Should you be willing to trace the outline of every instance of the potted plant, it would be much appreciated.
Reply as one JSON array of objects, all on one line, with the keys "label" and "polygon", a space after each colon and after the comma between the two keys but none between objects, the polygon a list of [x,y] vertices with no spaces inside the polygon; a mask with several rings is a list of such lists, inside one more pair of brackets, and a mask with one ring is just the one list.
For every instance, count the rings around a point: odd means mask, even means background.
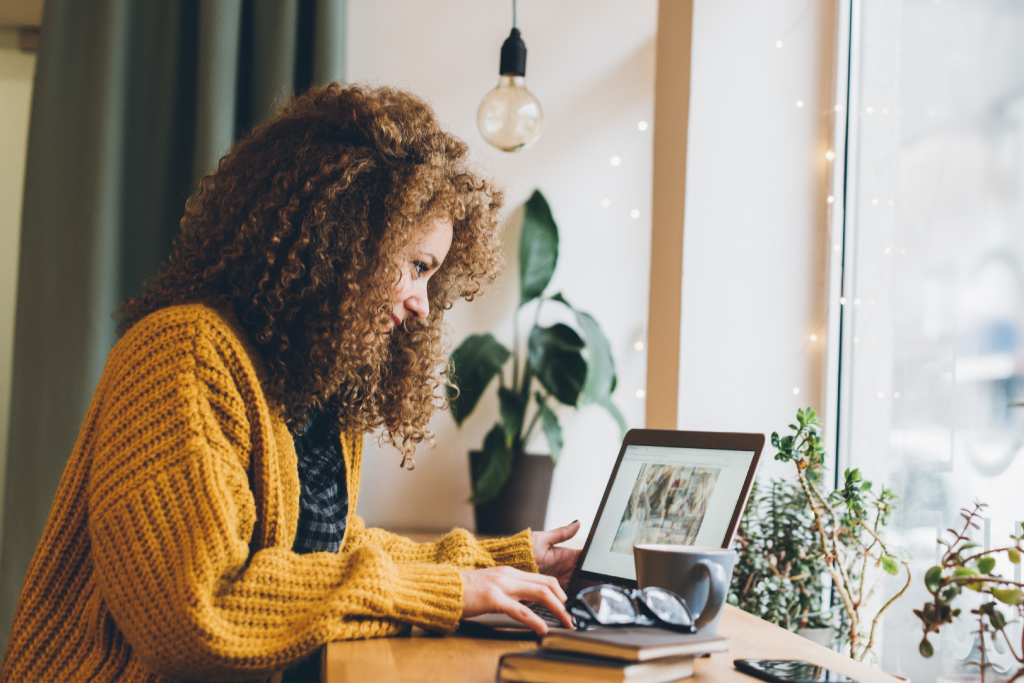
[{"label": "potted plant", "polygon": [[[794,463],[800,496],[790,491],[788,498],[790,504],[802,502],[810,516],[804,518],[810,538],[800,532],[790,532],[797,542],[807,542],[805,554],[784,544],[780,546],[769,545],[768,561],[777,567],[790,564],[801,573],[827,575],[831,580],[831,589],[838,598],[837,622],[844,640],[843,646],[851,658],[862,661],[871,653],[881,616],[907,591],[911,582],[908,552],[885,542],[882,533],[894,508],[895,494],[883,486],[876,495],[871,482],[865,481],[858,469],[845,470],[842,487],[826,494],[823,490],[824,449],[821,443],[821,426],[817,414],[810,408],[798,410],[796,423],[789,426],[792,433],[783,437],[773,432],[770,443],[777,449],[775,460]],[[906,578],[901,588],[877,607],[874,599],[887,576],[899,574],[902,568]],[[814,612],[802,613],[799,608],[794,614],[798,624],[801,618],[810,619]],[[813,590],[808,589],[810,597],[797,599],[806,599],[806,610],[814,607]],[[812,579],[807,578],[808,586],[817,587]]]},{"label": "potted plant", "polygon": [[[573,307],[561,293],[546,294],[558,257],[558,231],[549,206],[541,192],[536,190],[524,205],[519,250],[520,297],[518,307],[512,318],[512,343],[509,349],[489,333],[471,335],[449,356],[450,372],[455,387],[449,388],[449,410],[460,428],[492,383],[496,384],[499,407],[494,426],[485,437],[480,452],[471,455],[472,501],[476,506],[478,533],[506,533],[543,526],[553,463],[557,463],[563,447],[562,429],[554,407],[559,404],[576,407],[594,403],[606,409],[625,432],[625,419],[610,399],[617,380],[609,342],[592,316]],[[538,425],[546,438],[551,459],[527,458],[525,450]],[[572,323],[541,324],[543,310],[550,306],[563,309]],[[532,303],[532,324],[524,342],[520,334],[519,320]],[[517,507],[516,492],[532,494],[533,500]],[[533,479],[527,470],[539,470],[546,482]]]},{"label": "potted plant", "polygon": [[826,601],[825,572],[815,551],[814,518],[803,490],[791,480],[774,478],[765,486],[755,480],[745,511],[738,528],[735,547],[738,553],[729,596],[730,603],[761,618],[811,638],[824,645],[830,645],[834,634],[832,612]]},{"label": "potted plant", "polygon": [[[928,636],[960,618],[974,620],[977,659],[966,662],[965,667],[976,669],[977,680],[983,683],[993,667],[989,648],[1001,640],[1007,646],[1002,658],[1011,660],[1011,668],[1017,668],[1006,681],[1014,681],[1024,676],[1024,642],[1010,636],[1007,626],[1024,621],[1024,583],[1004,577],[995,571],[998,557],[1003,556],[1012,564],[1019,565],[1024,548],[1022,541],[1024,534],[1010,535],[1011,544],[993,549],[981,549],[970,537],[970,529],[977,529],[985,504],[976,502],[972,509],[962,508],[963,525],[959,530],[947,529],[950,539],[937,539],[945,549],[938,565],[931,567],[924,576],[925,586],[932,598],[913,613],[922,621],[924,635],[919,647],[920,654],[927,658],[933,656],[935,650]],[[970,618],[955,604],[965,599],[965,592],[974,598],[975,606],[969,610]]]}]

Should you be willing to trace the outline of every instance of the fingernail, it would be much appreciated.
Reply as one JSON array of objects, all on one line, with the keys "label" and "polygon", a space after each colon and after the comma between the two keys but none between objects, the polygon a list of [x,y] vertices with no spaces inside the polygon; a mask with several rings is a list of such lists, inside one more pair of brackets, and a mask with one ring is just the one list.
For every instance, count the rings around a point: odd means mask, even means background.
[{"label": "fingernail", "polygon": [[577,519],[570,522],[570,525],[573,524],[577,523],[579,520]]}]

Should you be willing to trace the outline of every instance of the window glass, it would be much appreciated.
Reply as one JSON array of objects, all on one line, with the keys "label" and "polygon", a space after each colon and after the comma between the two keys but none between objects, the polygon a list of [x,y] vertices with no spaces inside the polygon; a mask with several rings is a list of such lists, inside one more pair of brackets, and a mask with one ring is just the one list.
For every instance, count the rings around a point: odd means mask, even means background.
[{"label": "window glass", "polygon": [[[943,635],[930,661],[916,654],[922,628],[911,610],[922,606],[926,595],[921,578],[938,557],[937,535],[959,523],[959,510],[977,499],[988,504],[986,528],[976,531],[976,541],[1003,545],[1024,515],[1024,406],[1024,344],[1024,3],[1005,0],[867,0],[854,4],[850,78],[849,166],[847,171],[846,236],[838,450],[840,465],[860,467],[873,481],[887,483],[901,496],[890,536],[913,552],[914,587],[885,620],[881,665],[886,672],[906,674],[919,683],[956,671],[975,645],[966,621]],[[1014,566],[998,567],[1012,577]]]}]

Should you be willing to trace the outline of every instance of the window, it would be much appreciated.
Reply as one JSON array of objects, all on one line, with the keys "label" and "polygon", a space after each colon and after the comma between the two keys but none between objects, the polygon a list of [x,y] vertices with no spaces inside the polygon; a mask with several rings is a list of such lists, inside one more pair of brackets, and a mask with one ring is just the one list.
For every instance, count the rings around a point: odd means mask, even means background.
[{"label": "window", "polygon": [[[959,509],[978,499],[988,504],[988,523],[975,539],[979,543],[1002,543],[1024,517],[1024,406],[1024,333],[1024,4],[1010,0],[866,0],[852,3],[850,49],[842,321],[839,358],[837,468],[860,467],[870,480],[887,482],[901,497],[889,536],[913,552],[914,584],[906,598],[889,610],[881,652],[881,668],[922,683],[956,671],[972,649],[974,637],[966,627],[945,633],[929,661],[916,654],[922,628],[910,610],[921,607],[926,595],[921,578],[938,557],[937,536],[957,522]],[[1014,567],[998,568],[1012,577]]]}]

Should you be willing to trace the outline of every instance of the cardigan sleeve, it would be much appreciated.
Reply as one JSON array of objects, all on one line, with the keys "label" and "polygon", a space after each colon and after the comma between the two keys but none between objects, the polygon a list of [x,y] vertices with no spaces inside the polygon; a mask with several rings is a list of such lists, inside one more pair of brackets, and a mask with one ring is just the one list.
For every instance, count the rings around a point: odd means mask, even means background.
[{"label": "cardigan sleeve", "polygon": [[265,433],[251,426],[260,422],[258,401],[242,399],[247,389],[234,380],[225,360],[224,343],[201,331],[199,321],[178,321],[176,325],[139,330],[117,362],[117,373],[106,399],[89,479],[88,524],[94,570],[101,595],[119,629],[142,660],[156,672],[173,677],[221,679],[259,677],[290,666],[329,640],[393,634],[413,625],[441,631],[454,630],[461,614],[462,582],[458,567],[426,561],[397,562],[383,549],[366,544],[337,553],[295,554],[286,543],[256,547],[253,532],[274,521],[259,519],[257,501],[282,497],[281,490],[257,481],[249,469],[253,451],[268,447]]},{"label": "cardigan sleeve", "polygon": [[532,532],[527,529],[511,537],[479,540],[464,529],[453,529],[436,542],[428,543],[417,543],[405,537],[377,528],[366,528],[362,519],[354,515],[351,528],[346,537],[346,542],[342,550],[364,546],[378,547],[385,551],[397,563],[433,562],[452,565],[462,569],[474,569],[505,565],[536,573],[538,569],[532,550]]}]

